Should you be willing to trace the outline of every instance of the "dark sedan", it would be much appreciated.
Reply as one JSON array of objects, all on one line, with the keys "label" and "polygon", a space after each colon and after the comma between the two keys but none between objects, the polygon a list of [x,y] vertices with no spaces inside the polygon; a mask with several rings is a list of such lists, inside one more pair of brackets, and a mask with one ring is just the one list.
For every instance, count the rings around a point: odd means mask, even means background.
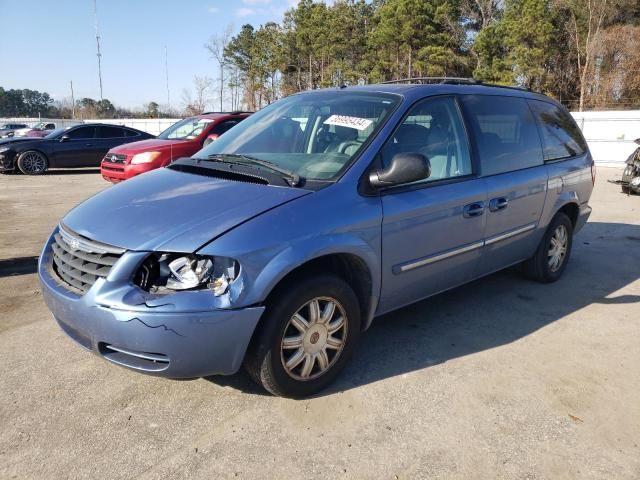
[{"label": "dark sedan", "polygon": [[61,129],[55,130],[43,138],[21,137],[0,141],[0,172],[11,172],[19,169],[23,174],[34,175],[42,174],[49,168],[65,168],[98,167],[106,152],[112,148],[122,144],[153,138],[153,135],[128,127],[100,124],[83,124]]}]

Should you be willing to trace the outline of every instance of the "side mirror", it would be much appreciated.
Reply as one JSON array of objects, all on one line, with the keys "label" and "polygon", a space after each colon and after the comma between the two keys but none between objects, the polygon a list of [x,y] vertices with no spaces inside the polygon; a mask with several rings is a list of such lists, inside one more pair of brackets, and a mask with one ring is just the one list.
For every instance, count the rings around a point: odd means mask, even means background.
[{"label": "side mirror", "polygon": [[407,152],[394,155],[389,166],[381,170],[375,170],[370,173],[369,178],[370,185],[376,188],[387,187],[400,184],[409,183],[428,178],[431,172],[430,163],[428,159],[421,153]]},{"label": "side mirror", "polygon": [[215,141],[220,137],[220,135],[216,133],[212,133],[206,137],[203,143],[203,146],[206,146]]},{"label": "side mirror", "polygon": [[69,135],[65,135],[67,134],[63,135],[60,139],[60,142],[65,142],[70,140],[70,139]]}]

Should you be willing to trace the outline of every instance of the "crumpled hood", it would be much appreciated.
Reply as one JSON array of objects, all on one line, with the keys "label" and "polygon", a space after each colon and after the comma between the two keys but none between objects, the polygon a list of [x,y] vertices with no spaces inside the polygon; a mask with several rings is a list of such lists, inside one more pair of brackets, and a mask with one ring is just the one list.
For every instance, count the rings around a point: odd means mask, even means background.
[{"label": "crumpled hood", "polygon": [[162,168],[113,186],[87,200],[68,213],[61,221],[69,228],[90,239],[130,250],[150,250],[184,252],[191,252],[236,226],[266,211],[311,192],[307,190],[281,187],[225,180]]}]

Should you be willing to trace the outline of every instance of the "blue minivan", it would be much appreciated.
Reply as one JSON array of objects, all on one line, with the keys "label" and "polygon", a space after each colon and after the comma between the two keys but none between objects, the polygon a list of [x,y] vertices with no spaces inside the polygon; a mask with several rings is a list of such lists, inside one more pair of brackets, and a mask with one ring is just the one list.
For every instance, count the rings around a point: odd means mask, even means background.
[{"label": "blue minivan", "polygon": [[261,110],[194,155],[99,193],[69,212],[50,235],[40,257],[39,272],[44,298],[60,327],[78,344],[111,362],[145,373],[172,378],[194,378],[216,374],[235,374],[243,364],[254,379],[271,393],[296,398],[313,394],[333,381],[350,357],[361,333],[380,315],[515,264],[537,281],[553,282],[563,274],[571,253],[572,237],[587,221],[595,172],[592,158],[579,128],[563,106],[541,94],[459,80],[433,84],[418,79],[397,83],[312,91],[289,96]]}]

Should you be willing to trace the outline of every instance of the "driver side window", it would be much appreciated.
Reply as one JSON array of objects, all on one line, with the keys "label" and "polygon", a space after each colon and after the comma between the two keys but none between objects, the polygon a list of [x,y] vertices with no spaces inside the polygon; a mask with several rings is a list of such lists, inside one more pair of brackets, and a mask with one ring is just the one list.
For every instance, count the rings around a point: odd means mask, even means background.
[{"label": "driver side window", "polygon": [[71,139],[76,140],[92,139],[93,137],[94,139],[95,127],[80,127],[69,131],[65,134]]},{"label": "driver side window", "polygon": [[431,174],[428,179],[421,182],[429,182],[472,174],[472,166],[466,136],[460,115],[454,99],[450,97],[440,97],[424,100],[414,106],[382,150],[382,160],[384,168],[389,165],[393,156],[399,153],[421,153],[429,160],[431,168]]}]

